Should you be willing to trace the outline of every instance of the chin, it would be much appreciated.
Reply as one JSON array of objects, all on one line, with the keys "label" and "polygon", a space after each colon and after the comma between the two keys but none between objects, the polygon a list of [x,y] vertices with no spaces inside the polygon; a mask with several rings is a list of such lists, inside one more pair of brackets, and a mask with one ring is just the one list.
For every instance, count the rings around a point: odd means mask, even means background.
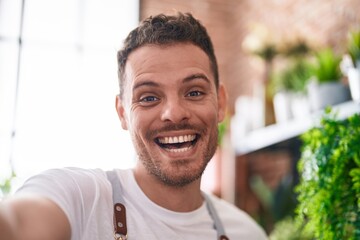
[{"label": "chin", "polygon": [[[154,174],[158,179],[166,185],[176,187],[183,187],[201,178],[206,166],[202,166],[195,168],[184,167],[180,166],[179,166],[174,167],[174,168],[162,171],[158,171]],[[184,160],[180,162],[183,165]]]}]

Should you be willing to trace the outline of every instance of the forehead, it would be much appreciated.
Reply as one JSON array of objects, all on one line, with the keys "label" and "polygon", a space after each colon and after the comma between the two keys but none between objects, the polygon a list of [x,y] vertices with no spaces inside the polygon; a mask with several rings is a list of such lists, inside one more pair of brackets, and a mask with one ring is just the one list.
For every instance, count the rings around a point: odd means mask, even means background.
[{"label": "forehead", "polygon": [[135,50],[129,55],[125,68],[126,82],[135,81],[140,78],[153,77],[155,76],[161,79],[161,77],[182,77],[181,75],[200,73],[205,75],[214,82],[214,78],[211,70],[211,66],[209,58],[203,50],[196,46],[190,43],[176,43],[178,44],[158,45],[145,45]]}]

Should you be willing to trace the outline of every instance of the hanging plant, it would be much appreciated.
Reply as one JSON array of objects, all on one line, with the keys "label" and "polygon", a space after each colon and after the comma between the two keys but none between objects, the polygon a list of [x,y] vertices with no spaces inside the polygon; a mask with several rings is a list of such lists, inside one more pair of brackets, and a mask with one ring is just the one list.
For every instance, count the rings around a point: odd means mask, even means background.
[{"label": "hanging plant", "polygon": [[327,115],[323,118],[319,127],[315,127],[302,135],[303,145],[302,152],[302,156],[299,162],[299,171],[302,179],[296,189],[299,203],[297,210],[298,217],[305,225],[305,229],[314,233],[317,239],[335,240],[342,239],[360,239],[360,150],[359,146],[360,142],[360,114],[356,114],[344,120],[337,120],[335,115],[327,108]]}]

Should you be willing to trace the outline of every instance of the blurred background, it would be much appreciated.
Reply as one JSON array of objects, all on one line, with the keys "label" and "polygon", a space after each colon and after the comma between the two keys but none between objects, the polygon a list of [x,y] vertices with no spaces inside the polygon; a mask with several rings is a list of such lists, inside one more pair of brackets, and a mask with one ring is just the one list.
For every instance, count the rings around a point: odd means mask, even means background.
[{"label": "blurred background", "polygon": [[111,169],[117,166],[124,168],[133,166],[134,162],[133,150],[127,132],[121,130],[115,109],[115,97],[118,92],[116,53],[127,33],[139,23],[139,2],[111,0],[99,1],[67,0],[63,1],[27,0],[0,0],[0,161],[1,177],[9,173],[12,167],[17,176],[13,185],[19,184],[32,175],[49,168],[70,166]]},{"label": "blurred background", "polygon": [[[326,106],[333,106],[342,118],[359,111],[359,94],[350,89],[350,85],[360,86],[358,82],[350,84],[350,70],[358,66],[354,57],[358,52],[350,51],[359,45],[360,7],[358,0],[226,0],[185,0],[181,1],[165,0],[0,0],[0,179],[4,190],[11,179],[13,192],[27,177],[49,168],[71,166],[108,169],[133,167],[135,161],[134,152],[127,132],[122,131],[114,107],[115,96],[118,91],[116,53],[126,35],[142,19],[158,13],[190,12],[206,26],[213,41],[219,65],[220,77],[227,87],[229,98],[227,119],[219,126],[221,137],[218,150],[205,174],[203,188],[235,204],[249,213],[270,233],[276,222],[291,214],[297,201],[292,188],[298,183],[297,162],[301,155],[301,141],[299,136],[314,125]],[[323,83],[330,92],[322,92]],[[355,78],[359,78],[359,73],[355,72]]]}]

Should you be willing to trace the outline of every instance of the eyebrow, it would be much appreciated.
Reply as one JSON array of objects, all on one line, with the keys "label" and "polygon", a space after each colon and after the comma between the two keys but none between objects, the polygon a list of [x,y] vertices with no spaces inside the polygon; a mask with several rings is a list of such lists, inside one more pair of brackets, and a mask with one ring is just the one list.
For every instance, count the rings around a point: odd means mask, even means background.
[{"label": "eyebrow", "polygon": [[209,83],[210,83],[210,81],[207,76],[201,73],[196,73],[198,74],[193,74],[187,77],[182,81],[184,82],[188,82],[192,80],[198,79],[202,79]]},{"label": "eyebrow", "polygon": [[135,90],[138,88],[142,87],[143,86],[158,87],[159,87],[159,84],[154,82],[150,80],[146,81],[143,81],[138,83],[134,85],[132,90],[134,91]]},{"label": "eyebrow", "polygon": [[[196,79],[202,79],[209,83],[210,83],[210,80],[206,77],[207,76],[201,73],[197,73],[199,74],[192,74],[184,78],[183,81],[184,83],[189,82]],[[161,86],[157,83],[150,80],[144,80],[146,81],[142,81],[134,85],[132,90],[134,91],[135,90],[141,87],[146,86],[154,87],[158,87]]]}]

